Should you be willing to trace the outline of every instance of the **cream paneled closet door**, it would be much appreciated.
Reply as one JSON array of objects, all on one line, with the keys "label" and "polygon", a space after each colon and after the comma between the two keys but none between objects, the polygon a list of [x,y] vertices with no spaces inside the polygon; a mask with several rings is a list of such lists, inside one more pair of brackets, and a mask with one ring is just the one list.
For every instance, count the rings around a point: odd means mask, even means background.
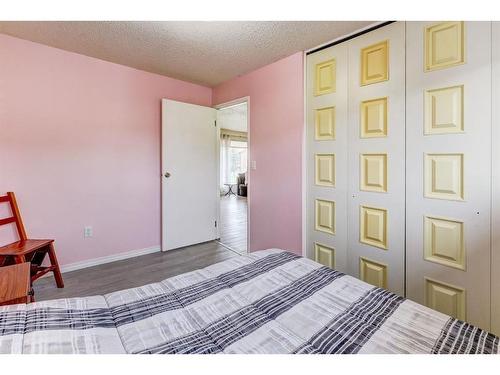
[{"label": "cream paneled closet door", "polygon": [[405,25],[399,21],[349,41],[349,92],[348,169],[349,173],[348,200],[348,272],[371,284],[387,289],[404,296],[404,261],[405,241],[404,237],[405,199],[405,114]]},{"label": "cream paneled closet door", "polygon": [[490,236],[491,150],[491,22],[407,22],[406,123],[407,182],[406,187],[407,219],[407,297],[442,312],[470,322],[485,329],[490,328]]},{"label": "cream paneled closet door", "polygon": [[346,272],[347,229],[346,206],[347,176],[347,80],[348,77],[347,45],[343,44],[328,48],[307,57],[307,121],[306,125],[307,217],[307,237],[306,256],[330,267]]}]

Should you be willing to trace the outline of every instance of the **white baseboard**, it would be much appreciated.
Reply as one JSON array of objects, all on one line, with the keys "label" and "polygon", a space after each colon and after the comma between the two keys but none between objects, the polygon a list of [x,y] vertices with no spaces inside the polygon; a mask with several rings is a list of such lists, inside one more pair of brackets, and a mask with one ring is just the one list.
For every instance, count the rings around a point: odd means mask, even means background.
[{"label": "white baseboard", "polygon": [[161,250],[160,246],[154,246],[148,248],[133,250],[108,256],[96,258],[78,262],[73,263],[61,266],[61,272],[63,273],[73,271],[90,267],[98,265],[112,262],[131,258],[153,253],[162,251]]}]

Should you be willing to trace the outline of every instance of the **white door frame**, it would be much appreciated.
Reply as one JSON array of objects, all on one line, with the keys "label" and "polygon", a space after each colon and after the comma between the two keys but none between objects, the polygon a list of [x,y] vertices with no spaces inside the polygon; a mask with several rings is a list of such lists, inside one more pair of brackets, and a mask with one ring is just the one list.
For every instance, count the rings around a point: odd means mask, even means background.
[{"label": "white door frame", "polygon": [[[247,185],[250,185],[250,168],[251,164],[250,151],[251,138],[250,117],[250,96],[247,96],[239,98],[213,106],[215,109],[219,110],[228,108],[237,105],[247,103]],[[250,195],[248,190],[247,193],[247,247],[246,252],[249,253],[250,251]],[[217,135],[218,137],[217,146],[219,158],[217,163],[218,177],[217,181],[220,185],[220,128],[221,127],[217,126]],[[220,206],[219,204],[217,216],[218,217],[217,222],[217,233],[220,240]]]},{"label": "white door frame", "polygon": [[500,182],[500,151],[498,147],[500,143],[500,111],[497,106],[500,101],[500,49],[497,43],[500,42],[500,22],[494,20],[492,23],[492,135],[491,139],[492,161],[492,183],[491,222],[491,287],[490,291],[491,301],[491,325],[490,329],[493,334],[500,335],[500,297],[497,292],[500,285]]}]

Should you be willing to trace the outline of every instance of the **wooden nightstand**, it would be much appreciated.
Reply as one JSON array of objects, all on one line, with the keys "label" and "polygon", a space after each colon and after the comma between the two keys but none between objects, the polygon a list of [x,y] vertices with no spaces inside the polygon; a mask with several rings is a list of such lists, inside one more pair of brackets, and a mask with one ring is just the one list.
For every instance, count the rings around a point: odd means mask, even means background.
[{"label": "wooden nightstand", "polygon": [[32,300],[30,273],[30,262],[23,263],[9,266],[0,267],[0,306],[24,303],[30,303]]}]

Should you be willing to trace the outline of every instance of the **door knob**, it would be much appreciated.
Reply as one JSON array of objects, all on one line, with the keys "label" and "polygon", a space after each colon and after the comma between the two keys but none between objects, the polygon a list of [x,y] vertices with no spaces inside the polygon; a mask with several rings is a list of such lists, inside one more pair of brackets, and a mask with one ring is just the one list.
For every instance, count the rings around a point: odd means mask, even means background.
[{"label": "door knob", "polygon": [[164,175],[164,177],[168,178],[172,175],[168,172],[166,172]]}]

